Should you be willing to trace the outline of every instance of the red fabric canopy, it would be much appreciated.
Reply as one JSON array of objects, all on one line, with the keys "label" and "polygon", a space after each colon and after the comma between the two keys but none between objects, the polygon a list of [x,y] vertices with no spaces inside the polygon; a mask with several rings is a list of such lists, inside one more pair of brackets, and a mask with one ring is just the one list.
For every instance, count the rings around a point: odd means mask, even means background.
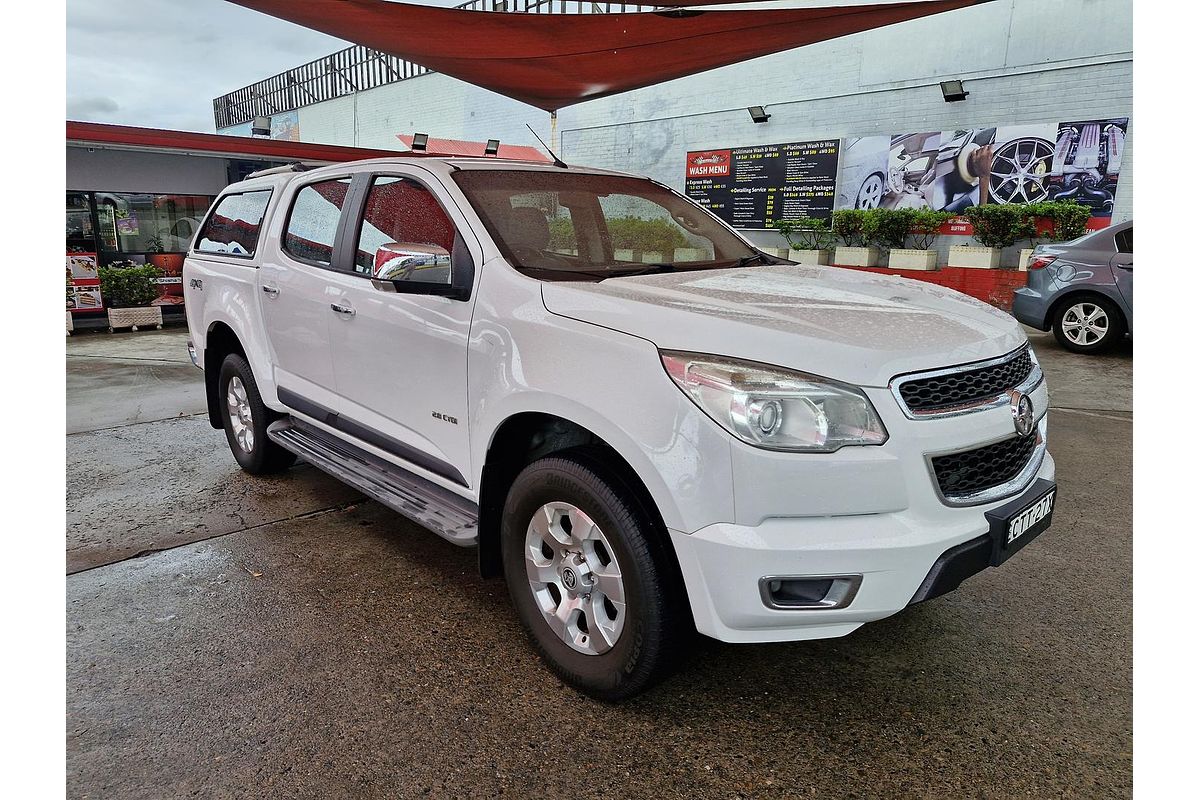
[{"label": "red fabric canopy", "polygon": [[762,10],[668,11],[607,14],[535,14],[469,11],[378,0],[230,0],[237,4],[391,54],[548,111],[824,40],[971,5],[988,0],[931,0],[837,7]]}]

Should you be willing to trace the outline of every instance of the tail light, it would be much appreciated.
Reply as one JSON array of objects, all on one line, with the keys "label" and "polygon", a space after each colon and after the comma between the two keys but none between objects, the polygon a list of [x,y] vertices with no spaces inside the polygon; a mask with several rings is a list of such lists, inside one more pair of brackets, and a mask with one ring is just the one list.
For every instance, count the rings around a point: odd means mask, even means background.
[{"label": "tail light", "polygon": [[1053,263],[1057,258],[1053,256],[1036,256],[1031,258],[1028,265],[1028,270],[1031,271],[1042,269]]}]

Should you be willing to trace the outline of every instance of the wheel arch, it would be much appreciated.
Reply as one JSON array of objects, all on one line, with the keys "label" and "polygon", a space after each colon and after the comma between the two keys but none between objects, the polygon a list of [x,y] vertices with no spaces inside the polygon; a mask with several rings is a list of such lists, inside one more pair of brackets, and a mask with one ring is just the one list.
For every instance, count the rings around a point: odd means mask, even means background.
[{"label": "wheel arch", "polygon": [[1081,288],[1066,291],[1054,300],[1049,309],[1046,316],[1047,329],[1052,329],[1060,313],[1067,307],[1088,298],[1097,298],[1106,301],[1115,307],[1124,332],[1128,332],[1130,328],[1130,323],[1126,315],[1122,304],[1118,298],[1096,288]]},{"label": "wheel arch", "polygon": [[669,537],[663,516],[649,489],[636,470],[618,449],[584,425],[556,414],[538,411],[527,411],[508,416],[494,431],[488,446],[480,480],[478,549],[480,574],[486,578],[502,574],[500,543],[500,523],[509,488],[516,477],[527,465],[543,457],[569,451],[586,452],[589,458],[599,459],[629,491],[642,508],[665,543],[669,546]]},{"label": "wheel arch", "polygon": [[247,357],[245,348],[232,327],[223,321],[214,321],[209,326],[205,335],[204,364],[205,388],[207,408],[210,425],[216,429],[221,429],[223,425],[220,409],[219,389],[218,384],[221,366],[227,356],[234,353]]}]

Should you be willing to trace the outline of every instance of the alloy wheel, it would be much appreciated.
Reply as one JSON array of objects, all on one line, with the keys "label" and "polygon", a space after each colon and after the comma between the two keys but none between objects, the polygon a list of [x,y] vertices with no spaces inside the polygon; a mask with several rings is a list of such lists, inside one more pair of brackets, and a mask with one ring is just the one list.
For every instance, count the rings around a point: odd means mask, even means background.
[{"label": "alloy wheel", "polygon": [[1062,327],[1063,335],[1074,344],[1081,346],[1094,346],[1108,335],[1110,323],[1108,315],[1102,307],[1094,303],[1082,302],[1068,308],[1062,319]]},{"label": "alloy wheel", "polygon": [[1047,199],[1049,192],[1046,183],[1052,165],[1053,147],[1049,141],[1034,137],[1026,137],[1007,142],[996,151],[993,157],[990,175],[990,196],[999,204],[1038,202]]},{"label": "alloy wheel", "polygon": [[239,377],[235,375],[229,382],[227,389],[227,401],[230,422],[235,441],[242,450],[247,453],[253,452],[255,438],[253,428],[253,419],[251,409],[244,385]]},{"label": "alloy wheel", "polygon": [[543,506],[534,513],[527,529],[524,552],[527,577],[536,604],[552,631],[571,648],[586,655],[599,655],[613,648],[621,634],[626,620],[626,598],[622,574],[613,548],[601,528],[578,507],[566,502],[552,502]]}]

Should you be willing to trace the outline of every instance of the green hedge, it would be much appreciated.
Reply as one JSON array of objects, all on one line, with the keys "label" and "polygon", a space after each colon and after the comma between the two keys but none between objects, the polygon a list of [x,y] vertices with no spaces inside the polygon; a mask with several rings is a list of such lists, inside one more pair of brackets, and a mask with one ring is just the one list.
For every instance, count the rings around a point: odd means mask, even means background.
[{"label": "green hedge", "polygon": [[1090,211],[1087,206],[1069,201],[1047,201],[1022,205],[1012,204],[1003,205],[992,204],[967,208],[963,214],[975,228],[974,236],[983,246],[1003,248],[1012,246],[1022,240],[1028,240],[1032,246],[1040,239],[1051,241],[1067,241],[1077,238],[1086,232]]},{"label": "green hedge", "polygon": [[[607,217],[607,222],[612,248],[617,249],[628,249],[643,252],[658,251],[667,261],[674,257],[674,249],[687,246],[686,238],[676,226],[664,219],[643,219],[636,217]],[[550,237],[549,248],[553,250],[572,250],[578,247],[572,220],[568,217],[557,217],[549,219]]]},{"label": "green hedge", "polygon": [[671,223],[662,219],[643,219],[636,217],[611,217],[606,220],[613,249],[629,249],[642,252],[657,251],[666,259],[673,259],[674,249],[686,246],[686,239],[681,231]]},{"label": "green hedge", "polygon": [[[1023,205],[1011,204],[992,204],[968,207],[962,214],[975,228],[974,238],[987,247],[1007,248],[1026,238],[1034,245],[1039,239],[1051,241],[1067,241],[1085,234],[1090,212],[1087,206],[1072,202],[1048,201]],[[903,248],[910,237],[916,249],[929,249],[936,239],[942,226],[956,215],[950,212],[907,208],[895,209],[878,208],[869,210],[851,209],[834,211],[832,221],[832,233],[847,246],[877,246],[884,249]]]},{"label": "green hedge", "polygon": [[159,289],[156,279],[162,276],[162,271],[156,266],[149,264],[141,265],[130,262],[118,261],[99,268],[98,272],[103,300],[108,307],[115,308],[146,306],[159,296]]},{"label": "green hedge", "polygon": [[829,228],[829,223],[823,219],[804,217],[794,220],[779,220],[773,223],[773,227],[782,235],[790,248],[800,250],[818,250],[830,247],[833,240],[832,233]]}]

